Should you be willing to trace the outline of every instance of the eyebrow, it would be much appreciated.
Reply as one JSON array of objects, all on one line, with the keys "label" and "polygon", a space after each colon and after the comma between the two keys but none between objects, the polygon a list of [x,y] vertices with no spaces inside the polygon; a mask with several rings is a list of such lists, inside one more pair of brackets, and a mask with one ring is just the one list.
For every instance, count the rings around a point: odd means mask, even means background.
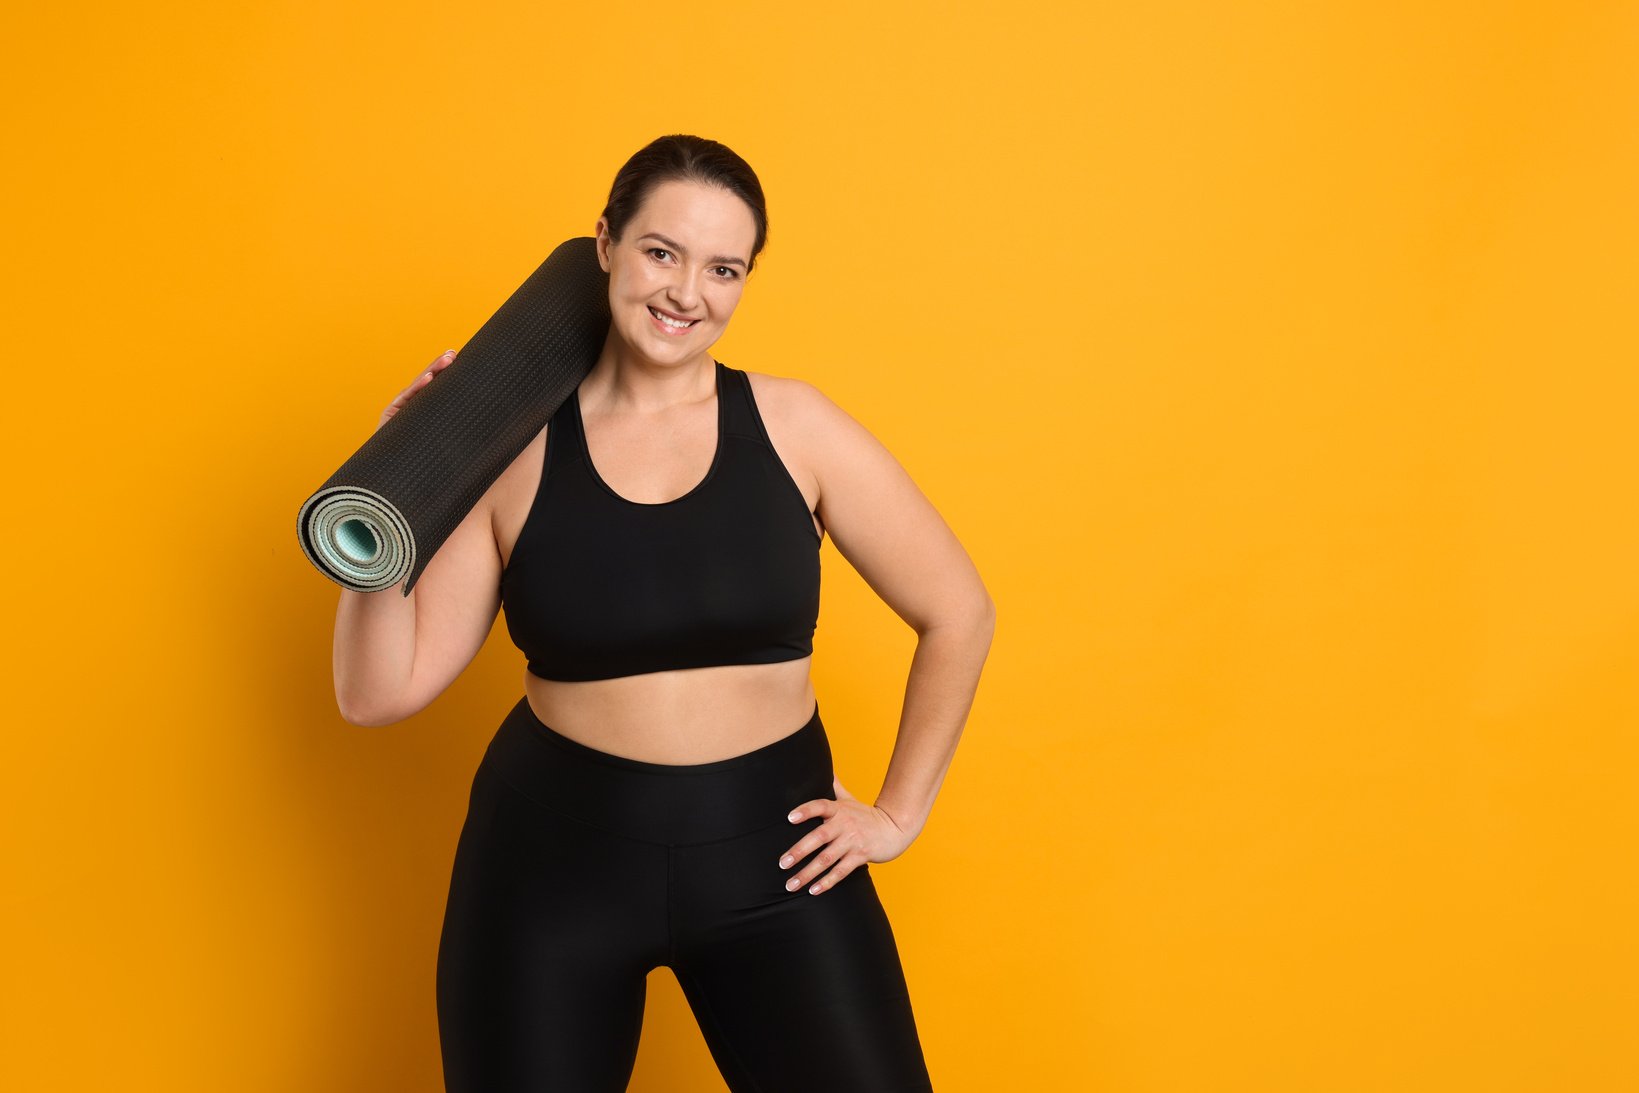
[{"label": "eyebrow", "polygon": [[[683,246],[657,233],[651,232],[639,237],[641,239],[652,238],[680,253],[686,255],[688,251]],[[713,263],[732,264],[747,268],[746,261],[736,257],[721,255],[710,257],[709,261]]]}]

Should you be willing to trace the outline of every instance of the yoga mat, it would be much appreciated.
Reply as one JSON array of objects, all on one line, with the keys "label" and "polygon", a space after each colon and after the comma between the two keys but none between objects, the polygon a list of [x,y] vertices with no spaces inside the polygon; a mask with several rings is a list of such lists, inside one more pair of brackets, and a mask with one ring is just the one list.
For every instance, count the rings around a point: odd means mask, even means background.
[{"label": "yoga mat", "polygon": [[404,580],[403,596],[408,596],[430,560],[493,483],[546,424],[594,365],[609,331],[608,276],[599,265],[593,237],[576,237],[561,243],[429,383],[422,387],[303,503],[298,514],[298,535],[306,557],[327,577],[346,588],[363,592],[379,591]]}]

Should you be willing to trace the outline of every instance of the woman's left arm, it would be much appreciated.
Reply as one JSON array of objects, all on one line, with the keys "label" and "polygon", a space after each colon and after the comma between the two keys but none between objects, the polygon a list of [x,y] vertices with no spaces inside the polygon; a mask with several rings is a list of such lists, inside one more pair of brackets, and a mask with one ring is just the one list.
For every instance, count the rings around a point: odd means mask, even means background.
[{"label": "woman's left arm", "polygon": [[[860,860],[886,860],[902,851],[925,827],[969,714],[994,632],[995,606],[972,561],[950,527],[892,454],[861,424],[810,384],[802,383],[792,393],[790,422],[802,433],[801,442],[818,483],[817,513],[837,548],[865,581],[918,635],[890,765],[874,807],[898,828],[899,840],[873,835],[860,820],[863,807],[843,791],[833,806],[802,807],[802,815],[854,816],[841,832],[816,829],[797,845],[796,860],[823,842],[877,842],[877,857],[865,846],[831,847],[832,861],[823,853],[803,873],[815,875],[838,859],[843,867],[821,877],[821,891],[838,881]],[[889,853],[883,845],[897,841]]]}]

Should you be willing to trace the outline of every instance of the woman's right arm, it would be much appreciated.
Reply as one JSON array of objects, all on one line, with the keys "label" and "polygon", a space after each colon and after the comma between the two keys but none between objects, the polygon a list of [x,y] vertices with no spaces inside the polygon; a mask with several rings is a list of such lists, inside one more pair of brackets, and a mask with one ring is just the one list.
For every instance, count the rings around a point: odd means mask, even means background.
[{"label": "woman's right arm", "polygon": [[[398,585],[369,593],[342,588],[338,605],[333,651],[334,689],[341,717],[357,726],[381,726],[404,720],[430,705],[476,656],[490,632],[500,607],[499,583],[502,567],[491,523],[491,493],[486,494],[436,552],[407,597]],[[432,362],[383,412],[378,429],[454,358],[449,352]]]}]

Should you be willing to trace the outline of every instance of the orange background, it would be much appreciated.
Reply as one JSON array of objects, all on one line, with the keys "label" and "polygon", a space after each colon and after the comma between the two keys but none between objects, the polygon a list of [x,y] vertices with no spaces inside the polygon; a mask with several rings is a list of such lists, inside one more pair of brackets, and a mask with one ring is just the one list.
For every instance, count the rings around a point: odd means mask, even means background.
[{"label": "orange background", "polygon": [[[905,856],[872,870],[895,926],[936,1088],[940,1091],[1603,1091],[1639,1087],[1634,788],[1639,629],[1634,273],[1639,16],[1629,3],[833,4],[786,14],[753,5],[305,4],[210,8],[170,3],[42,9],[8,18],[5,458],[10,496],[5,934],[0,1086],[17,1090],[439,1091],[434,958],[452,856],[477,758],[521,688],[522,658],[500,631],[461,679],[420,717],[383,729],[348,726],[334,710],[329,652],[337,591],[298,550],[296,508],[369,433],[382,406],[441,350],[464,342],[557,242],[591,231],[619,164],[651,137],[681,130],[723,140],[753,163],[770,195],[771,241],[717,356],[734,367],[806,377],[870,427],[910,470],[969,548],[999,607],[998,634],[966,733],[925,833]],[[869,800],[886,768],[914,637],[827,544],[815,679],[845,785]],[[723,1089],[674,979],[654,974],[634,1091]]]}]

